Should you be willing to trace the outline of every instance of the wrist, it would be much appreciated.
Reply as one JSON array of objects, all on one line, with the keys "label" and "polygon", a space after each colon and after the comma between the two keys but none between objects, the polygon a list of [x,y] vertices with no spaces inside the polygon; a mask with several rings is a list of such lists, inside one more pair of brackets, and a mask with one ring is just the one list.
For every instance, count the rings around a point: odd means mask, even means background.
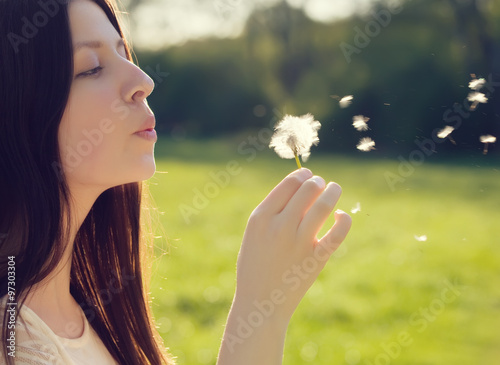
[{"label": "wrist", "polygon": [[270,295],[260,299],[241,294],[236,291],[229,315],[229,319],[236,320],[240,323],[246,323],[255,330],[262,326],[278,332],[282,330],[286,332],[291,316],[286,309],[286,298],[281,292],[275,291],[270,293]]},{"label": "wrist", "polygon": [[246,301],[235,297],[228,318],[220,351],[218,365],[234,364],[245,365],[257,364],[274,365],[282,364],[283,350],[288,324],[287,320],[276,314],[276,311],[270,313],[270,309],[257,308]]}]

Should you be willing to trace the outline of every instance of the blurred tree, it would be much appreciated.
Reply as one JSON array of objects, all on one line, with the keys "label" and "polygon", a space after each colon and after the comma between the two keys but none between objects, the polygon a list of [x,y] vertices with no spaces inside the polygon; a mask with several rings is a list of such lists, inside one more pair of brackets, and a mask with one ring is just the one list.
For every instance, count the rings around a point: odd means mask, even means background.
[{"label": "blurred tree", "polygon": [[454,12],[456,18],[455,22],[457,37],[464,48],[463,56],[465,60],[466,67],[466,71],[470,73],[475,73],[479,68],[483,68],[486,64],[491,65],[493,58],[495,44],[490,33],[487,29],[488,26],[486,18],[479,9],[478,0],[472,0],[462,1],[454,0],[448,0]]},{"label": "blurred tree", "polygon": [[267,40],[274,49],[272,53],[277,80],[283,88],[282,91],[289,95],[293,94],[298,83],[308,69],[312,67],[311,58],[312,51],[308,46],[309,42],[298,41],[294,33],[301,32],[308,34],[307,30],[308,26],[311,22],[302,11],[290,7],[286,0],[282,0],[276,6],[269,8],[262,8],[255,11],[247,22],[246,33],[246,39],[250,56],[258,62],[252,64],[257,67],[265,54],[262,54],[262,41]]},{"label": "blurred tree", "polygon": [[[449,0],[456,18],[456,36],[462,45],[466,73],[483,77],[498,84],[494,93],[490,90],[487,94],[490,96],[489,105],[483,107],[486,121],[481,134],[489,133],[500,137],[500,98],[498,94],[500,87],[500,39],[494,37],[492,30],[491,22],[499,20],[481,10],[479,0],[468,0],[464,1],[454,0]],[[491,1],[480,1],[487,4]]]},{"label": "blurred tree", "polygon": [[[474,113],[456,112],[466,105],[471,72],[486,78],[491,74],[498,82],[500,27],[500,2],[489,2],[487,11],[476,0],[406,1],[401,12],[392,14],[387,24],[380,23],[380,14],[389,11],[384,1],[374,2],[371,13],[328,24],[314,22],[299,9],[290,7],[284,0],[271,7],[257,9],[247,21],[245,32],[237,39],[211,39],[189,42],[182,46],[168,48],[162,52],[137,54],[142,64],[155,65],[171,73],[167,82],[158,85],[149,102],[157,114],[160,131],[169,133],[181,130],[194,136],[202,136],[237,132],[245,129],[267,127],[276,116],[285,112],[295,114],[313,113],[323,124],[320,134],[322,149],[357,153],[355,146],[361,137],[370,136],[376,141],[378,154],[399,155],[411,152],[425,139],[431,138],[433,131],[449,123],[449,114],[461,120],[461,125],[454,133],[457,146],[445,141],[434,148],[439,152],[481,151],[479,135],[489,133],[500,137],[499,91],[490,92],[488,104],[481,104]],[[371,118],[369,131],[360,134],[352,126],[352,117],[361,113]],[[348,60],[340,44],[354,43],[364,33],[365,45]],[[334,95],[354,95],[354,103],[349,107],[341,110],[337,100],[330,98]],[[367,29],[378,25],[376,33]],[[492,146],[492,153],[500,150]]]}]

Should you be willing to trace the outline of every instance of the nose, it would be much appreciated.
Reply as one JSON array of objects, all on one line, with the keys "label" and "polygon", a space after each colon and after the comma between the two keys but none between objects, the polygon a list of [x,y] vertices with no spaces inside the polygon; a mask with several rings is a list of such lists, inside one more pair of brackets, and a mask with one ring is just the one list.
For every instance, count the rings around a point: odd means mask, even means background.
[{"label": "nose", "polygon": [[143,102],[151,94],[153,90],[155,85],[153,80],[146,73],[140,69],[137,65],[130,63],[130,66],[134,69],[131,71],[129,71],[131,75],[129,83],[129,87],[126,92],[126,100],[130,102]]}]

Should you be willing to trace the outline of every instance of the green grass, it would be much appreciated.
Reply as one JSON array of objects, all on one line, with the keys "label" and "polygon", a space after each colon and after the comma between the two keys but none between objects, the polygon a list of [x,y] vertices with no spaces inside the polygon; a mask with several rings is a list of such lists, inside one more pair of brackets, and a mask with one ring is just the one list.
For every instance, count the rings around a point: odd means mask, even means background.
[{"label": "green grass", "polygon": [[[313,153],[306,166],[316,174],[342,185],[344,193],[337,207],[349,211],[360,201],[362,211],[353,215],[353,227],[348,237],[301,303],[291,322],[286,340],[284,364],[462,364],[500,364],[500,167],[490,156],[479,155],[465,163],[442,164],[430,157],[391,192],[385,178],[387,171],[398,174],[399,160],[373,160],[373,153],[366,158]],[[280,159],[266,148],[253,155],[247,148],[240,154],[237,147],[246,137],[220,140],[198,141],[161,139],[156,148],[157,166],[158,173],[150,181],[152,194],[160,211],[164,237],[156,240],[158,257],[153,278],[153,308],[161,334],[180,364],[215,364],[219,346],[235,285],[235,263],[249,214],[281,179],[294,169],[294,161]],[[209,192],[214,194],[203,207],[185,219],[180,207],[192,206],[196,191],[214,187],[211,174],[226,170],[231,160],[239,169],[226,186]],[[417,242],[415,236],[427,235],[427,242]],[[447,283],[452,283],[455,291],[446,291]]]}]

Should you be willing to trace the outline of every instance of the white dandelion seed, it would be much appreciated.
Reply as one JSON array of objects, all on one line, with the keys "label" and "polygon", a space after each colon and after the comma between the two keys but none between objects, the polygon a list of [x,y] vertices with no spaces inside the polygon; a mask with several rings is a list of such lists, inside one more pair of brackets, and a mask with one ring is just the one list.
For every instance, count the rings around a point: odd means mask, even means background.
[{"label": "white dandelion seed", "polygon": [[483,88],[486,82],[487,81],[483,78],[477,79],[474,78],[469,84],[469,88],[473,90],[477,91]]},{"label": "white dandelion seed", "polygon": [[453,127],[449,126],[445,126],[442,130],[438,131],[437,136],[442,139],[448,138],[452,143],[456,145],[456,143],[454,139],[452,138],[451,133],[456,129]]},{"label": "white dandelion seed", "polygon": [[414,235],[415,240],[417,240],[419,242],[424,242],[428,240],[426,239],[428,239],[426,235],[418,236],[419,235]]},{"label": "white dandelion seed", "polygon": [[354,214],[355,214],[361,211],[361,206],[360,202],[357,202],[355,207],[351,209],[351,213]]},{"label": "white dandelion seed", "polygon": [[484,136],[480,136],[480,142],[484,144],[485,144],[483,151],[483,155],[484,153],[486,155],[488,152],[488,145],[491,143],[495,143],[496,141],[496,137],[491,135],[482,135]]},{"label": "white dandelion seed", "polygon": [[339,104],[341,108],[345,108],[349,106],[352,102],[354,98],[353,95],[347,95],[340,99]]},{"label": "white dandelion seed", "polygon": [[468,96],[468,100],[472,102],[485,103],[489,102],[488,101],[488,99],[484,93],[476,92],[470,92]]},{"label": "white dandelion seed", "polygon": [[313,115],[307,114],[299,117],[287,115],[275,126],[275,132],[271,139],[269,147],[274,149],[277,154],[282,158],[289,159],[295,158],[300,169],[300,164],[298,156],[301,156],[304,163],[309,158],[311,146],[319,144],[318,131],[321,126],[320,122],[315,120]]},{"label": "white dandelion seed", "polygon": [[495,143],[496,141],[496,137],[491,135],[482,135],[484,136],[480,136],[480,141],[483,143]]},{"label": "white dandelion seed", "polygon": [[437,135],[438,137],[442,139],[446,138],[454,131],[454,127],[448,126],[446,126],[446,127],[439,131]]},{"label": "white dandelion seed", "polygon": [[363,137],[359,142],[356,148],[362,151],[367,152],[375,149],[375,143],[372,139],[368,137]]},{"label": "white dandelion seed", "polygon": [[358,115],[353,117],[353,124],[352,124],[356,130],[361,131],[365,131],[369,129],[367,122],[371,119],[362,115]]},{"label": "white dandelion seed", "polygon": [[470,92],[468,96],[468,101],[472,102],[472,104],[470,108],[472,111],[476,109],[480,102],[484,104],[488,102],[488,99],[484,93],[476,92]]}]

